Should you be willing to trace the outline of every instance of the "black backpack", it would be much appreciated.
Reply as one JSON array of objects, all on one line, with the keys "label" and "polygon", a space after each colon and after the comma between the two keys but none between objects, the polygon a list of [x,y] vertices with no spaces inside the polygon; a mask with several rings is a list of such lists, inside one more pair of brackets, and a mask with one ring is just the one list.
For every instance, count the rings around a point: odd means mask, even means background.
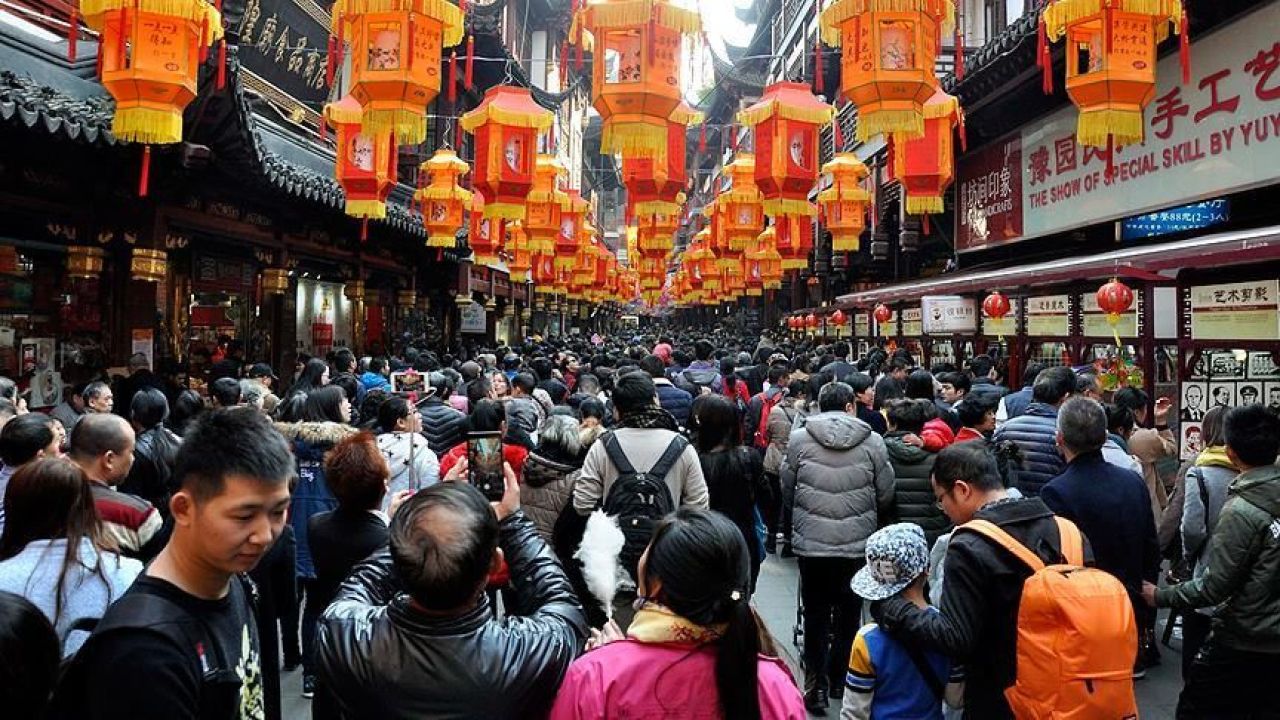
[{"label": "black backpack", "polygon": [[690,443],[680,435],[674,437],[656,464],[646,472],[637,472],[624,453],[614,433],[608,433],[603,438],[607,455],[619,474],[604,500],[603,509],[606,514],[615,517],[626,540],[619,559],[632,577],[637,578],[638,561],[650,540],[655,525],[658,520],[674,511],[676,505],[664,479]]}]

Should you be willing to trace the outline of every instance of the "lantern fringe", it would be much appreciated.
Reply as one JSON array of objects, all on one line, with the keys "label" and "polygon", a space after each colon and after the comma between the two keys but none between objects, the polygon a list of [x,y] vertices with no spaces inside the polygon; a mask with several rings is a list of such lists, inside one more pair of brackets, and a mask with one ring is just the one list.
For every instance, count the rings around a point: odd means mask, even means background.
[{"label": "lantern fringe", "polygon": [[1177,29],[1182,15],[1182,4],[1179,0],[1089,0],[1055,0],[1044,9],[1043,13],[1048,39],[1056,43],[1065,33],[1068,24],[1101,13],[1105,6],[1113,10],[1150,16],[1158,21],[1157,32],[1157,42],[1164,41],[1172,31]]},{"label": "lantern fringe", "polygon": [[561,190],[531,190],[526,199],[526,204],[545,203],[555,203],[561,206],[562,209],[569,209],[571,204],[569,196]]},{"label": "lantern fringe", "polygon": [[323,113],[328,124],[333,125],[345,124],[349,125],[361,123],[363,110],[358,103],[338,101],[326,104]]},{"label": "lantern fringe", "polygon": [[429,248],[441,248],[445,249],[454,247],[456,244],[456,236],[452,235],[429,235],[426,242],[425,246]]},{"label": "lantern fringe", "polygon": [[486,202],[483,207],[483,217],[490,219],[497,218],[508,220],[524,220],[526,216],[526,206],[521,203]]},{"label": "lantern fringe", "polygon": [[704,113],[692,109],[686,103],[681,102],[668,118],[669,121],[687,126],[703,123],[705,117]]},{"label": "lantern fringe", "polygon": [[365,107],[361,115],[361,130],[364,134],[377,137],[394,132],[399,145],[416,145],[425,141],[427,130],[427,121],[425,115],[421,112],[399,108],[388,109]]},{"label": "lantern fringe", "polygon": [[384,219],[386,216],[386,203],[378,200],[354,199],[346,199],[345,209],[345,213],[349,216],[357,218],[372,219]]},{"label": "lantern fringe", "polygon": [[865,113],[861,114],[856,129],[856,139],[864,143],[879,134],[895,134],[901,139],[916,139],[924,136],[924,113],[913,110],[890,110],[886,109],[872,110],[868,109]]},{"label": "lantern fringe", "polygon": [[1114,138],[1115,146],[1124,146],[1140,144],[1144,138],[1143,114],[1141,110],[1126,110],[1111,108],[1099,110],[1085,110],[1080,113],[1077,126],[1077,141],[1082,145],[1104,148],[1108,147],[1108,137]]},{"label": "lantern fringe", "polygon": [[906,210],[908,214],[914,215],[937,214],[943,212],[944,208],[944,202],[942,196],[930,195],[912,195],[908,193],[906,201]]},{"label": "lantern fringe", "polygon": [[951,0],[838,0],[823,11],[820,18],[820,30],[824,43],[839,48],[841,40],[841,24],[858,16],[870,12],[934,12],[941,15],[943,32],[949,34],[954,32],[956,21],[955,3]]},{"label": "lantern fringe", "polygon": [[[552,125],[554,118],[553,113],[533,104],[530,99],[530,104],[537,108],[538,112],[515,110],[497,106],[492,103],[483,103],[475,109],[463,115],[460,120],[460,125],[465,131],[474,133],[477,128],[486,122],[493,122],[512,127],[523,128],[534,128],[541,132],[547,131]],[[665,144],[665,133],[662,138]]]},{"label": "lantern fringe", "polygon": [[848,235],[840,234],[838,235],[833,233],[832,240],[832,252],[857,252],[860,247],[860,239],[861,233]]},{"label": "lantern fringe", "polygon": [[674,30],[683,34],[693,34],[701,31],[701,17],[696,11],[673,6],[664,0],[613,0],[612,2],[588,4],[580,13],[582,24],[595,30],[605,28],[620,28],[646,24],[652,20],[658,25]]},{"label": "lantern fringe", "polygon": [[808,260],[807,257],[802,259],[790,258],[784,258],[782,261],[782,267],[784,271],[795,270],[800,270],[806,268],[808,264]]},{"label": "lantern fringe", "polygon": [[455,186],[448,186],[442,187],[433,185],[417,190],[414,194],[414,199],[420,202],[431,201],[450,201],[457,200],[469,204],[473,198],[473,194],[468,190]]},{"label": "lantern fringe", "polygon": [[367,14],[406,11],[428,16],[440,22],[443,30],[443,47],[452,47],[461,43],[464,35],[464,17],[462,11],[449,0],[337,0],[331,9],[332,18],[331,27],[334,33],[338,33],[343,24],[349,25],[359,16]]},{"label": "lantern fringe", "polygon": [[783,119],[822,125],[830,123],[836,112],[832,106],[818,102],[815,97],[814,106],[808,107],[800,107],[783,104],[772,100],[759,103],[738,113],[737,118],[738,122],[744,125],[755,126],[775,115]]},{"label": "lantern fringe", "polygon": [[777,199],[765,199],[762,204],[766,214],[774,217],[786,215],[795,216],[813,217],[818,212],[815,205],[805,200],[799,200],[787,198],[779,198]]},{"label": "lantern fringe", "polygon": [[665,152],[667,137],[666,128],[642,122],[622,122],[615,120],[605,123],[602,134],[601,145],[601,152],[607,154],[619,154],[626,155],[638,153],[650,153]]},{"label": "lantern fringe", "polygon": [[932,98],[923,105],[923,115],[926,120],[931,119],[952,118],[953,124],[957,122],[960,109],[959,101],[956,97],[940,92],[934,96],[942,95],[943,99],[936,100]]},{"label": "lantern fringe", "polygon": [[679,204],[658,200],[635,203],[634,211],[637,217],[645,216],[643,217],[658,215],[672,215],[678,213],[682,207]]},{"label": "lantern fringe", "polygon": [[420,170],[430,173],[449,172],[460,175],[465,173],[470,169],[470,165],[459,158],[453,150],[445,148],[441,148],[436,150],[430,159],[420,165]]},{"label": "lantern fringe", "polygon": [[209,32],[205,39],[211,44],[222,38],[223,34],[221,13],[209,3],[202,0],[83,0],[80,4],[80,12],[86,26],[98,32],[104,32],[107,13],[124,10],[163,15],[197,23],[208,22]]},{"label": "lantern fringe", "polygon": [[841,184],[832,187],[819,193],[817,197],[818,204],[824,203],[844,201],[861,202],[865,202],[869,200],[870,196],[868,192],[860,187]]},{"label": "lantern fringe", "polygon": [[170,144],[180,142],[182,138],[182,111],[164,110],[147,107],[122,107],[117,105],[112,122],[112,132],[119,140],[149,144]]}]

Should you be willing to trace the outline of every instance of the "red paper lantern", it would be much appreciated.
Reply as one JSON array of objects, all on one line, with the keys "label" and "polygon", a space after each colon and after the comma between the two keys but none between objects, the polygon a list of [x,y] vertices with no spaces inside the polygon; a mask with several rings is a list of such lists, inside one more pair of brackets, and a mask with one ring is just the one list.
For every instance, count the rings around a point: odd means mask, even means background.
[{"label": "red paper lantern", "polygon": [[882,303],[876,305],[873,311],[873,316],[877,323],[881,325],[889,322],[892,317],[892,310],[886,305]]},{"label": "red paper lantern", "polygon": [[380,219],[386,217],[386,201],[396,181],[398,156],[392,132],[388,131],[376,136],[366,134],[361,127],[361,107],[353,97],[348,96],[339,101],[327,104],[324,111],[325,121],[335,129],[337,156],[335,166],[335,174],[346,195],[345,212],[352,217]]},{"label": "red paper lantern", "polygon": [[1003,318],[1010,312],[1011,308],[1008,298],[998,291],[995,291],[987,296],[982,303],[982,307],[986,316],[994,320],[999,320]]},{"label": "red paper lantern", "polygon": [[1134,300],[1133,290],[1117,279],[1113,277],[1109,282],[1103,285],[1096,293],[1096,297],[1099,308],[1107,314],[1108,321],[1113,325],[1118,323],[1121,316],[1132,307]]},{"label": "red paper lantern", "polygon": [[763,198],[765,212],[771,215],[797,215],[812,216],[817,211],[807,198],[817,180],[819,169],[818,138],[821,126],[831,122],[835,108],[815,98],[807,84],[781,82],[767,87],[760,101],[738,114],[739,122],[755,130],[755,155],[754,178]]},{"label": "red paper lantern", "polygon": [[944,195],[954,178],[954,144],[953,137],[955,129],[962,126],[963,118],[958,100],[939,89],[924,105],[924,134],[918,138],[910,139],[903,136],[894,136],[894,177],[901,182],[906,195],[906,212],[913,215],[942,213],[944,206]]},{"label": "red paper lantern", "polygon": [[839,326],[845,325],[847,318],[844,312],[838,308],[831,316],[830,320],[834,325]]},{"label": "red paper lantern", "polygon": [[805,317],[805,325],[810,329],[816,329],[819,325],[819,319],[815,314],[811,313]]}]

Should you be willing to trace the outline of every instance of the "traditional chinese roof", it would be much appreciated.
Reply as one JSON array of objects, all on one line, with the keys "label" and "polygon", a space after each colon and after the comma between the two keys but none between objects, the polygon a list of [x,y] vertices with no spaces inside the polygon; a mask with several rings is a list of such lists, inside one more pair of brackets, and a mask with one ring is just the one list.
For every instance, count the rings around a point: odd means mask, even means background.
[{"label": "traditional chinese roof", "polygon": [[30,129],[46,132],[58,138],[95,145],[110,146],[119,144],[110,130],[113,104],[105,89],[93,80],[95,43],[80,42],[82,60],[74,64],[67,61],[64,43],[44,43],[16,29],[0,24],[0,121],[17,124]]}]

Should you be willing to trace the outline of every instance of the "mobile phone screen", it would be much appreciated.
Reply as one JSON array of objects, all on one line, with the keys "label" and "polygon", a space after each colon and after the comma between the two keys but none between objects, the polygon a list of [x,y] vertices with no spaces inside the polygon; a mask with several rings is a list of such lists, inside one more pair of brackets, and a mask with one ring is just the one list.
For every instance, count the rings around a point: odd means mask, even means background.
[{"label": "mobile phone screen", "polygon": [[472,432],[467,435],[468,451],[468,468],[469,482],[478,489],[491,501],[500,501],[504,493],[503,448],[500,432]]}]

